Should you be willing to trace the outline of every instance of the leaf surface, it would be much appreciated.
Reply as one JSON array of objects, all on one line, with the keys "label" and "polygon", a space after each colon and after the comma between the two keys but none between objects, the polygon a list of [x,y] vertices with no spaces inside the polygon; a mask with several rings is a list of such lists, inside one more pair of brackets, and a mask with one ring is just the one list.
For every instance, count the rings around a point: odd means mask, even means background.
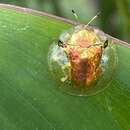
[{"label": "leaf surface", "polygon": [[57,85],[50,75],[48,68],[47,57],[49,47],[52,42],[58,39],[59,35],[62,31],[67,29],[71,27],[72,25],[62,19],[58,19],[55,17],[51,17],[40,12],[34,11],[29,9],[25,9],[18,7],[7,5],[0,5],[0,129],[3,130],[61,130],[130,130],[130,57],[129,59],[130,52],[130,48],[118,43],[117,43],[117,51],[118,61],[117,70],[115,76],[113,76],[112,81],[109,86],[106,90],[94,96],[84,97],[79,97],[68,95],[56,89]]}]

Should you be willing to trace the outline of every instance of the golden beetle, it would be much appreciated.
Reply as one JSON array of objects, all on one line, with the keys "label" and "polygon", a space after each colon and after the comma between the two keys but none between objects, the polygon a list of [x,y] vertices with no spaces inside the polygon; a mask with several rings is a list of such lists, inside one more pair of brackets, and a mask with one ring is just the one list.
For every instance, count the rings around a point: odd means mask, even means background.
[{"label": "golden beetle", "polygon": [[[104,84],[104,85],[108,83],[113,73],[114,68],[116,63],[116,57],[115,52],[112,46],[108,44],[109,40],[106,38],[102,40],[99,37],[88,25],[96,18],[98,17],[99,13],[94,17],[93,17],[87,25],[78,25],[69,30],[68,30],[61,34],[57,44],[55,44],[51,45],[49,52],[49,63],[50,69],[53,73],[54,77],[60,81],[61,83],[66,84],[60,88],[65,88],[66,91],[70,91],[74,94],[77,93],[82,95],[86,95],[90,92],[94,90],[94,92],[97,92],[97,90],[103,90],[104,87],[100,84]],[[74,14],[77,19],[77,16],[74,11],[72,11]]]}]

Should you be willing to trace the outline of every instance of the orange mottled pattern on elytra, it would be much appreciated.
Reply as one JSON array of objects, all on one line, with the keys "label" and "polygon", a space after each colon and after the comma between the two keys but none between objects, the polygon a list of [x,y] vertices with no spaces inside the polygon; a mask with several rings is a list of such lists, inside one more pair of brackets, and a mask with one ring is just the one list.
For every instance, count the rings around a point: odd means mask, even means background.
[{"label": "orange mottled pattern on elytra", "polygon": [[71,38],[69,42],[71,44],[79,45],[81,47],[87,47],[94,44],[96,41],[96,35],[92,32],[89,31],[85,29],[84,30],[80,30],[80,31],[74,33]]},{"label": "orange mottled pattern on elytra", "polygon": [[[73,84],[80,86],[82,85],[85,86],[90,86],[97,78],[101,71],[100,63],[102,54],[102,50],[101,46],[94,46],[87,48],[88,46],[93,45],[96,43],[96,37],[93,33],[89,32],[86,30],[82,30],[73,34],[71,38],[68,42],[69,43],[66,48],[65,49],[66,55],[67,53],[70,62],[71,68],[71,76],[70,78]],[[75,45],[79,45],[77,46],[70,46],[69,44]]]}]

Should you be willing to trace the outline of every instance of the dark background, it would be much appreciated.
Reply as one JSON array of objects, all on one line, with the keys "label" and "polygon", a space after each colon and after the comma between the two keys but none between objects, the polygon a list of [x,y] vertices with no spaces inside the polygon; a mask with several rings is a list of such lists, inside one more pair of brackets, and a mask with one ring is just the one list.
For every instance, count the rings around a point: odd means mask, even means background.
[{"label": "dark background", "polygon": [[71,10],[74,9],[77,13],[79,17],[79,20],[83,23],[87,23],[97,12],[101,11],[101,14],[99,18],[92,23],[91,24],[96,26],[103,30],[104,32],[109,34],[122,40],[130,42],[130,0],[0,0],[0,3],[4,3],[13,4],[17,5],[34,9],[47,12],[52,14],[56,15],[70,19],[74,19],[74,17],[72,14]]}]

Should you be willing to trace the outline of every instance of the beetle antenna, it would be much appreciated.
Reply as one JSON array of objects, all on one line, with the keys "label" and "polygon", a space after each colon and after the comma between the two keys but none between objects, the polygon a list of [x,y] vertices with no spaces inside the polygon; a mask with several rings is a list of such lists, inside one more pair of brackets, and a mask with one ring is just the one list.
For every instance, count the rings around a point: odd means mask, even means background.
[{"label": "beetle antenna", "polygon": [[98,12],[87,24],[87,25],[84,26],[86,27],[97,18],[100,16],[101,12]]},{"label": "beetle antenna", "polygon": [[76,24],[79,23],[79,19],[78,16],[74,10],[72,10],[72,12],[75,18],[76,22]]}]

